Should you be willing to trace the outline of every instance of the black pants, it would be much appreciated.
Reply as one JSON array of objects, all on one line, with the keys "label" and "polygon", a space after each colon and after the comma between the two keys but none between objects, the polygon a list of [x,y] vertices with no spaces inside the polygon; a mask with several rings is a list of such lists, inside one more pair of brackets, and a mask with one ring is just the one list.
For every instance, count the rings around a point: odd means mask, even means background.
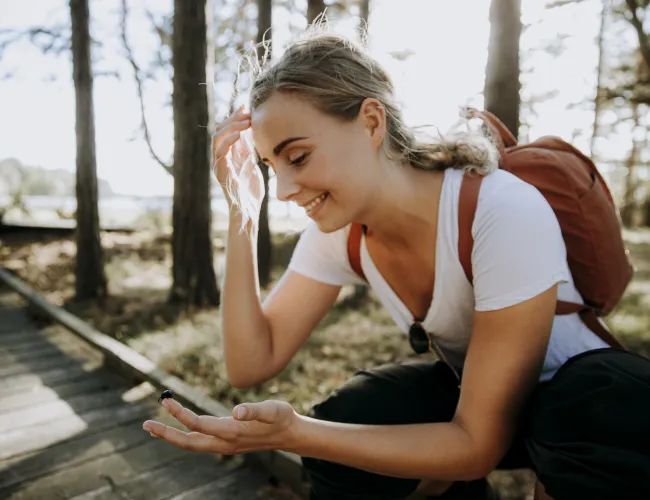
[{"label": "black pants", "polygon": [[[578,355],[568,361],[550,381],[539,385],[522,416],[520,427],[510,450],[499,465],[499,469],[529,468],[534,470],[549,495],[556,500],[637,500],[650,499],[650,361],[636,354],[612,349],[600,349]],[[458,385],[449,367],[440,362],[427,361],[411,364],[389,365],[370,371],[361,371],[327,399],[312,409],[311,417],[338,422],[385,425],[450,421],[454,415],[459,395]],[[311,476],[314,500],[402,500],[415,491],[419,481],[380,475],[322,460],[303,458],[303,464]]]}]

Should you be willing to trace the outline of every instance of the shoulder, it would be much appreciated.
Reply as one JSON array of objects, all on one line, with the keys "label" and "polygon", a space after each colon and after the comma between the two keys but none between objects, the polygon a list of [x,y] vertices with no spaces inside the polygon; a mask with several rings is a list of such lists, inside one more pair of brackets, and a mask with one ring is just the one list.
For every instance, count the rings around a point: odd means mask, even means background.
[{"label": "shoulder", "polygon": [[310,222],[301,234],[293,253],[289,268],[308,277],[333,285],[360,284],[364,282],[356,275],[349,262],[348,255],[348,238],[350,229],[349,225],[335,231],[325,233],[319,229],[315,223]]}]

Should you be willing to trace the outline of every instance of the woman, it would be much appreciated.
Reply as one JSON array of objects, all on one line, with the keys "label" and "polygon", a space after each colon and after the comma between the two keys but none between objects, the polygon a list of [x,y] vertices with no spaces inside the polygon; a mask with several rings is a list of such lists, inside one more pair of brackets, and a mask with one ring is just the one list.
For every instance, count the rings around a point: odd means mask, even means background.
[{"label": "woman", "polygon": [[[254,81],[249,113],[240,110],[219,126],[214,137],[215,170],[231,206],[222,310],[225,357],[230,382],[238,388],[258,384],[280,373],[336,300],[342,285],[363,283],[349,264],[346,245],[351,222],[364,224],[360,261],[368,282],[401,329],[408,334],[421,325],[440,348],[445,360],[382,367],[358,374],[306,416],[299,415],[285,402],[244,403],[234,408],[232,418],[199,417],[169,398],[162,403],[193,432],[189,434],[148,420],[143,427],[156,436],[187,449],[229,454],[265,449],[281,449],[299,454],[312,478],[314,499],[403,499],[424,484],[432,498],[496,499],[484,478],[495,468],[532,468],[538,476],[537,498],[574,499],[614,499],[650,498],[649,398],[650,370],[645,358],[609,348],[574,315],[554,317],[556,300],[581,301],[568,268],[563,238],[553,211],[536,189],[497,167],[498,153],[485,137],[471,133],[429,142],[418,141],[401,119],[388,74],[372,59],[343,38],[320,34],[300,39]],[[278,199],[298,203],[313,221],[301,236],[287,272],[262,304],[256,274],[256,225],[263,188],[256,166],[257,156],[276,173]],[[468,283],[457,257],[459,187],[465,171],[484,175],[473,231],[473,287]],[[256,154],[241,137],[250,128]]]}]

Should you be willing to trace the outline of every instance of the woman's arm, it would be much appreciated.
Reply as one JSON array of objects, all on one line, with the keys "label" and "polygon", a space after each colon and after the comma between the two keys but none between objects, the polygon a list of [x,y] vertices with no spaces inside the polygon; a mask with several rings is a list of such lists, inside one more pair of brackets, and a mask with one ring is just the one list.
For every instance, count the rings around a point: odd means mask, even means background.
[{"label": "woman's arm", "polygon": [[225,361],[229,382],[236,387],[246,387],[260,383],[273,377],[282,370],[336,300],[341,287],[321,283],[288,270],[262,304],[260,297],[256,266],[256,234],[244,234],[239,231],[240,224],[239,215],[231,215],[226,256],[226,269],[222,297],[222,326]]},{"label": "woman's arm", "polygon": [[430,478],[442,480],[468,480],[484,477],[493,470],[509,448],[517,420],[540,375],[553,321],[557,291],[557,285],[528,301],[501,310],[486,312],[476,312],[473,332],[464,368],[460,399],[456,414],[451,422],[394,426],[377,426],[342,424],[315,420],[300,416],[287,449],[300,455],[327,460],[385,475],[413,478]]}]

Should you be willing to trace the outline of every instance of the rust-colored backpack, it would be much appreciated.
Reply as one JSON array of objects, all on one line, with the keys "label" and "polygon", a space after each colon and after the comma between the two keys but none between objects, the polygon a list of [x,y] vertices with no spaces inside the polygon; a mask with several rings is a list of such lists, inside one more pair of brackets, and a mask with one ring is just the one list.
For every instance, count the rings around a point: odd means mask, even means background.
[{"label": "rust-colored backpack", "polygon": [[[559,222],[567,250],[568,264],[577,289],[585,301],[585,305],[558,301],[556,311],[558,315],[578,313],[589,328],[612,347],[624,348],[597,318],[607,315],[621,299],[633,275],[633,271],[623,239],[618,211],[608,187],[592,161],[578,150],[558,137],[546,136],[527,144],[519,144],[503,123],[491,113],[470,108],[468,112],[470,117],[482,118],[500,152],[500,167],[536,187],[550,204]],[[473,245],[471,230],[477,206],[479,192],[483,177],[478,175],[464,175],[459,198],[459,259],[468,279],[472,283],[471,257]],[[348,252],[351,266],[363,278],[360,262],[361,225],[353,224],[348,242]]]}]

